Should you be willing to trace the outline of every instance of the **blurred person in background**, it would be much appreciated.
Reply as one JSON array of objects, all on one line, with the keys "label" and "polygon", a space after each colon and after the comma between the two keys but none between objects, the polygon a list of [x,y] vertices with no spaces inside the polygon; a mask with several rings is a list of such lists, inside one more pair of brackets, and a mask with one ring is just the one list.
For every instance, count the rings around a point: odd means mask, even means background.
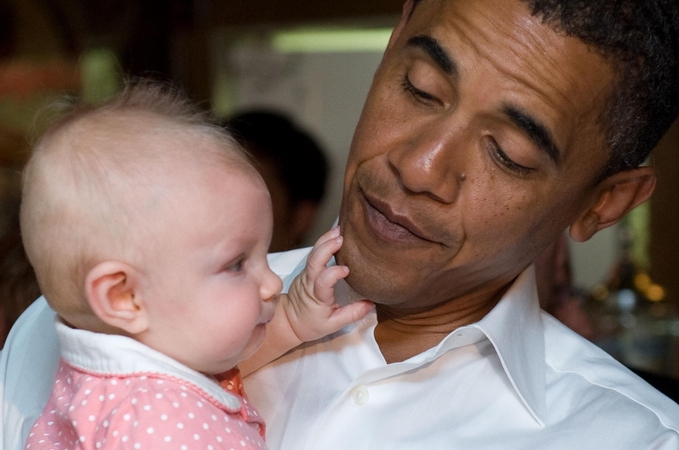
[{"label": "blurred person in background", "polygon": [[252,110],[235,115],[223,123],[255,159],[255,165],[263,178],[270,192],[274,211],[274,228],[270,251],[278,252],[297,248],[307,242],[312,228],[315,223],[321,203],[325,195],[329,168],[326,156],[314,137],[283,114],[274,111]]}]

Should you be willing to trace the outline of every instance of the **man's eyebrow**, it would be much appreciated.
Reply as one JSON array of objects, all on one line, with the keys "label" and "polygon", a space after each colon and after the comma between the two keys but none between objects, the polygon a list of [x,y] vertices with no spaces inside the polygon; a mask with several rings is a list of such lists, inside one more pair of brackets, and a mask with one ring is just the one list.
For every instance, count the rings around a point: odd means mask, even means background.
[{"label": "man's eyebrow", "polygon": [[414,47],[422,49],[446,74],[458,77],[458,69],[456,64],[448,54],[441,46],[436,39],[426,35],[418,35],[411,38],[407,41],[406,47]]},{"label": "man's eyebrow", "polygon": [[540,150],[544,151],[553,161],[558,167],[562,153],[554,141],[552,134],[546,126],[529,114],[512,105],[505,104],[502,109],[504,114],[534,142]]}]

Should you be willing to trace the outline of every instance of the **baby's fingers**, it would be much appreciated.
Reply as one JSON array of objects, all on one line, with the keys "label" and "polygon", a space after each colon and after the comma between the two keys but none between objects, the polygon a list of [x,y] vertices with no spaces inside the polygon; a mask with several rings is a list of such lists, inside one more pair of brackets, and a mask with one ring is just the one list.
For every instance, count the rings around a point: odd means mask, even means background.
[{"label": "baby's fingers", "polygon": [[330,318],[329,317],[328,324],[331,329],[338,330],[344,328],[344,327],[361,319],[369,312],[374,309],[374,304],[368,300],[361,300],[335,310]]},{"label": "baby's fingers", "polygon": [[334,292],[334,287],[339,280],[346,277],[349,273],[348,267],[344,266],[333,266],[324,269],[315,280],[313,291],[313,296],[326,305],[331,305],[335,303]]},{"label": "baby's fingers", "polygon": [[307,273],[310,278],[314,279],[319,276],[321,272],[325,269],[328,263],[332,257],[341,247],[343,239],[339,232],[339,227],[335,227],[327,232],[317,241],[308,258],[307,263]]}]

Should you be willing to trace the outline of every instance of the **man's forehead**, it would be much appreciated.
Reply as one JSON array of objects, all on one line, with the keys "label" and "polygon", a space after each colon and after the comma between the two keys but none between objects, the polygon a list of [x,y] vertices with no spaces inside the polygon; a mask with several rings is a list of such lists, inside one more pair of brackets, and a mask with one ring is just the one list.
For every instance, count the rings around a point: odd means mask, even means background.
[{"label": "man's forehead", "polygon": [[[458,66],[462,55],[471,48],[474,55],[474,64],[491,64],[504,81],[494,85],[488,84],[488,93],[498,99],[497,109],[524,131],[528,131],[555,162],[559,157],[558,147],[567,149],[583,127],[595,128],[602,154],[607,154],[600,120],[606,106],[612,83],[612,70],[607,62],[578,39],[566,36],[532,15],[526,4],[519,0],[422,0],[404,30],[402,41],[404,47],[418,47],[425,56],[444,73],[454,77],[466,75],[464,63]],[[513,99],[520,99],[519,103],[512,103]]]}]

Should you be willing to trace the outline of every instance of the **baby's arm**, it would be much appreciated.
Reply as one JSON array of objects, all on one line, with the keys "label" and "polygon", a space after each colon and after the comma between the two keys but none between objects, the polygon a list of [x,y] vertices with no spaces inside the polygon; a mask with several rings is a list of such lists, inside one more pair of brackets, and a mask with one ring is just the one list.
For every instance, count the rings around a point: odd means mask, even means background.
[{"label": "baby's arm", "polygon": [[273,319],[268,325],[264,342],[258,351],[251,357],[239,364],[242,374],[247,375],[275,359],[304,342],[315,340],[339,330],[349,324],[361,319],[375,306],[365,299],[342,307],[335,302],[334,285],[350,273],[347,266],[326,266],[333,254],[339,250],[342,244],[339,227],[335,227],[319,238],[308,257],[306,267],[293,281],[288,294],[282,294]]}]

